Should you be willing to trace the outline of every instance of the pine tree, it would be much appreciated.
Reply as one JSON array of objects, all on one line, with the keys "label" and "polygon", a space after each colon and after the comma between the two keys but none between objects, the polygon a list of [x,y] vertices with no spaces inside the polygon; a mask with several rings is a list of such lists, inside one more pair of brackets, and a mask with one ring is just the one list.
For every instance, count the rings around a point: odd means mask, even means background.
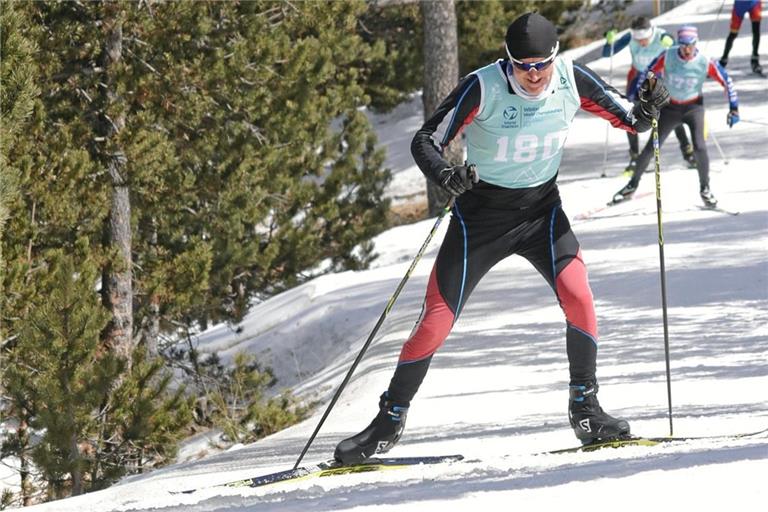
[{"label": "pine tree", "polygon": [[[16,170],[11,167],[8,157],[9,150],[22,130],[31,112],[34,98],[39,92],[35,82],[36,71],[32,59],[33,45],[23,32],[24,14],[16,9],[14,5],[9,5],[0,12],[0,223],[0,238],[2,235],[3,227],[9,215],[8,203],[15,192]],[[3,257],[0,247],[0,266],[2,266]]]},{"label": "pine tree", "polygon": [[187,397],[185,387],[172,386],[172,374],[164,369],[164,360],[148,357],[146,350],[140,348],[134,351],[130,372],[121,379],[119,387],[113,390],[106,390],[103,400],[113,404],[112,411],[94,417],[95,429],[89,432],[89,445],[92,451],[88,477],[90,489],[94,490],[107,487],[126,474],[139,473],[171,462],[176,455],[178,442],[188,434],[188,428],[192,418],[192,397]]},{"label": "pine tree", "polygon": [[[71,275],[83,275],[86,260],[97,267],[97,276],[130,269],[133,279],[134,338],[141,336],[149,348],[151,339],[182,326],[242,318],[251,301],[301,281],[324,260],[327,268],[360,268],[372,257],[367,240],[384,226],[385,201],[381,200],[387,175],[369,125],[358,109],[369,101],[362,88],[366,61],[381,57],[381,51],[364,42],[353,30],[365,4],[356,1],[329,5],[312,3],[292,5],[269,2],[129,4],[111,3],[14,3],[28,17],[24,29],[39,46],[35,64],[45,90],[33,103],[31,118],[8,152],[8,160],[18,171],[18,192],[8,204],[12,212],[1,238],[8,271],[3,275],[2,318],[9,340],[8,357],[21,359],[30,345],[60,320],[38,318],[34,330],[28,322],[36,308],[48,298],[61,253],[80,255]],[[123,411],[123,404],[143,404],[142,411],[172,403],[162,392],[147,392],[154,400],[141,401],[141,390],[160,389],[165,381],[143,350],[105,366],[93,388],[99,396],[71,418],[53,411],[70,405],[60,398],[41,409],[35,399],[52,383],[42,380],[37,388],[17,375],[3,375],[10,385],[20,386],[29,421],[51,431],[45,445],[35,445],[34,453],[55,495],[104,485],[119,474],[167,460],[182,418],[169,415],[166,425],[155,428],[168,447],[143,443],[153,456],[127,450],[140,442],[123,443],[124,432],[145,431],[138,421],[146,413]],[[104,235],[115,186],[128,187],[131,210],[131,268]],[[116,41],[115,20],[121,22],[121,57],[104,67],[105,41]],[[136,381],[156,383],[160,388],[137,387]],[[74,447],[74,431],[88,438]],[[102,343],[97,350],[105,357],[114,355]],[[115,436],[117,444],[103,443],[103,435]],[[119,181],[110,170],[112,164],[121,172]],[[120,369],[125,369],[121,378],[108,378]],[[95,422],[101,426],[100,434],[91,431]],[[45,352],[46,365],[56,360]]]},{"label": "pine tree", "polygon": [[231,443],[248,443],[281,430],[303,419],[306,415],[308,408],[300,405],[289,395],[284,393],[276,397],[267,398],[267,391],[277,383],[269,369],[262,369],[254,357],[244,353],[238,353],[234,358],[231,368],[224,370],[219,367],[218,375],[214,374],[206,376],[211,382],[212,388],[208,397],[211,409],[210,413],[214,425],[221,430],[225,440]]},{"label": "pine tree", "polygon": [[[71,204],[72,216],[83,215],[97,222],[85,224],[88,235],[105,255],[105,265],[119,260],[103,242],[98,222],[106,222],[114,181],[106,171],[117,154],[130,192],[135,323],[147,342],[181,323],[239,320],[250,302],[300,281],[304,272],[330,257],[334,267],[358,268],[371,256],[349,250],[385,227],[386,203],[381,198],[388,174],[381,169],[383,155],[375,150],[370,128],[356,110],[370,101],[360,84],[366,80],[366,62],[382,57],[381,48],[369,45],[355,33],[357,18],[366,8],[360,0],[329,4],[303,3],[294,6],[272,2],[123,4],[117,14],[100,4],[32,4],[31,8],[47,36],[41,39],[43,72],[58,85],[45,96],[47,127],[54,123],[65,135],[69,150],[85,148],[79,171],[63,177],[71,185],[90,182],[98,212],[85,212]],[[115,18],[122,21],[121,60],[111,66],[105,82],[101,49]],[[338,196],[346,181],[356,192]],[[111,94],[104,96],[100,83],[107,83]],[[45,162],[61,159],[47,152]],[[345,241],[328,243],[337,234]]]},{"label": "pine tree", "polygon": [[[124,473],[167,461],[188,417],[188,404],[151,356],[164,351],[160,339],[177,340],[178,331],[241,319],[251,304],[322,271],[364,268],[373,256],[368,240],[385,226],[387,171],[362,107],[389,108],[420,87],[423,67],[418,4],[379,9],[360,0],[332,2],[5,2],[1,14],[2,74],[0,82],[0,249],[3,292],[0,296],[0,337],[4,360],[20,362],[2,375],[4,390],[15,389],[13,405],[2,412],[25,424],[51,430],[46,444],[33,447],[55,494],[103,486]],[[43,309],[58,285],[80,290],[84,298],[76,307],[91,308],[95,283],[117,273],[123,275],[122,315],[132,315],[132,326],[120,320],[129,345],[140,342],[138,350],[122,352],[122,364],[104,346],[114,336],[102,329],[96,349],[92,347],[95,326],[72,331],[68,339],[84,354],[90,352],[94,394],[83,397],[83,408],[57,415],[56,408],[71,407],[49,378],[34,384],[23,363],[33,346],[48,374],[71,371],[55,347],[43,351],[42,334],[62,327],[65,296],[56,296],[59,306]],[[528,8],[535,2],[458,2],[459,52],[469,61],[487,48],[498,48],[513,9]],[[252,412],[265,433],[292,420],[290,398],[279,398],[267,405],[269,421]],[[129,208],[120,221],[126,243],[115,250],[114,207],[117,195]],[[24,428],[6,446],[25,456],[33,452]],[[82,278],[87,274],[94,279],[87,291]],[[99,288],[106,296],[115,288],[108,284]],[[462,50],[466,38],[477,50]],[[540,9],[556,9],[559,3],[549,2]],[[40,400],[51,389],[49,401]]]},{"label": "pine tree", "polygon": [[[19,170],[13,166],[9,157],[10,149],[16,145],[27,127],[35,98],[40,93],[36,83],[37,71],[33,61],[34,45],[29,37],[27,20],[24,12],[16,8],[16,4],[8,4],[0,12],[0,239],[10,212],[10,206],[18,193],[18,180]],[[17,427],[4,439],[0,448],[0,459],[12,454],[17,458],[21,492],[20,505],[29,505],[31,491],[29,455],[29,412],[24,401],[0,400],[0,420],[10,419]],[[2,316],[0,316],[0,384],[0,390],[4,390],[4,373],[7,362],[7,353],[14,340]],[[6,270],[4,254],[0,245],[0,282],[5,282]],[[4,508],[14,502],[13,493],[4,492],[0,502],[0,508]],[[0,311],[5,301],[0,298]]]},{"label": "pine tree", "polygon": [[93,420],[93,411],[99,411],[101,397],[99,391],[116,379],[122,369],[114,357],[100,350],[100,333],[108,321],[108,314],[102,307],[94,290],[98,274],[93,263],[83,261],[76,265],[72,257],[58,255],[53,262],[50,277],[45,286],[46,295],[40,295],[30,309],[28,317],[22,320],[17,345],[11,352],[4,376],[4,386],[15,400],[31,412],[30,427],[42,433],[42,437],[32,452],[32,458],[48,483],[52,496],[59,497],[69,490],[74,494],[83,492],[83,476],[88,464],[88,458],[83,447],[84,436]]},{"label": "pine tree", "polygon": [[[143,39],[141,58],[164,76],[171,69],[178,69],[170,86],[180,92],[174,97],[173,116],[158,120],[173,137],[178,165],[193,190],[172,213],[174,224],[163,224],[167,216],[157,215],[143,225],[154,226],[158,251],[164,247],[176,251],[184,244],[210,261],[207,268],[194,265],[202,259],[185,260],[193,276],[208,277],[208,288],[189,298],[198,300],[174,316],[173,305],[161,305],[161,313],[167,320],[198,321],[204,326],[213,321],[241,319],[251,302],[301,281],[306,270],[329,258],[335,268],[358,268],[370,255],[351,253],[352,248],[383,228],[386,203],[381,198],[388,175],[380,168],[384,155],[375,150],[370,127],[356,110],[368,101],[360,85],[362,64],[379,54],[354,33],[357,15],[365,8],[361,2],[279,4],[272,2],[251,2],[240,4],[166,4],[162,18],[165,28],[176,33],[195,31],[195,38]],[[203,9],[210,23],[200,24]],[[148,86],[147,102],[155,97]],[[170,293],[184,295],[181,286]]]},{"label": "pine tree", "polygon": [[162,360],[146,360],[142,351],[136,351],[130,372],[126,373],[124,361],[112,352],[104,350],[100,339],[102,330],[111,316],[102,305],[94,285],[99,281],[97,268],[93,261],[58,253],[52,259],[51,270],[41,287],[46,293],[40,295],[30,309],[29,316],[21,321],[18,340],[6,358],[8,363],[3,374],[3,386],[17,408],[27,410],[30,426],[41,437],[31,448],[31,457],[47,486],[47,497],[56,498],[106,486],[125,474],[167,462],[175,454],[175,444],[183,434],[191,418],[189,399],[184,398],[183,388],[170,392],[170,374],[162,374]]}]

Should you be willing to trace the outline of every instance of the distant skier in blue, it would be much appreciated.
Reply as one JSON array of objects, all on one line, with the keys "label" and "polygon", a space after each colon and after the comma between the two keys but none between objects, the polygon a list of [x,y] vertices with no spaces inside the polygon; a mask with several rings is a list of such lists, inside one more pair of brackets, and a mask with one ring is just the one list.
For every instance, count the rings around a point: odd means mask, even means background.
[{"label": "distant skier in blue", "polygon": [[[629,422],[605,414],[597,399],[596,361],[598,333],[592,295],[578,241],[563,210],[556,182],[565,141],[577,110],[586,110],[607,120],[614,126],[631,132],[647,130],[669,95],[661,81],[645,81],[635,106],[588,68],[558,54],[559,45],[555,25],[537,13],[520,15],[508,28],[505,41],[508,56],[466,75],[413,137],[411,151],[423,174],[456,197],[453,214],[430,277],[421,316],[401,351],[399,361],[387,391],[380,396],[378,414],[364,431],[337,444],[335,458],[349,464],[389,450],[401,437],[409,407],[425,377],[434,354],[446,339],[476,285],[495,264],[514,253],[526,258],[551,286],[566,318],[566,351],[569,362],[569,422],[577,437],[584,442],[620,437],[629,433]],[[466,135],[468,165],[450,165],[443,157],[443,150],[463,129]]]},{"label": "distant skier in blue", "polygon": [[[684,26],[678,30],[677,37],[678,44],[662,53],[649,65],[648,70],[662,77],[671,95],[671,103],[662,110],[659,120],[659,145],[663,143],[672,130],[683,123],[687,124],[691,130],[699,178],[700,196],[706,207],[713,207],[717,206],[717,200],[711,190],[709,180],[709,160],[705,140],[705,112],[702,93],[704,80],[708,77],[715,79],[726,90],[730,108],[726,120],[730,128],[739,121],[738,100],[736,91],[729,76],[718,62],[703,55],[696,46],[698,41],[698,29],[693,26]],[[614,195],[612,202],[617,203],[627,200],[635,193],[644,172],[651,160],[654,152],[652,141],[649,141],[638,158],[637,167],[628,184]]]},{"label": "distant skier in blue", "polygon": [[762,6],[761,0],[735,0],[731,14],[730,31],[726,39],[724,50],[719,62],[724,69],[727,65],[730,51],[735,40],[738,35],[744,17],[748,14],[751,20],[752,36],[752,54],[750,60],[752,71],[757,74],[763,75],[763,70],[759,62],[760,27]]},{"label": "distant skier in blue", "polygon": [[[626,96],[631,101],[637,101],[636,92],[638,88],[638,79],[655,57],[674,44],[674,37],[661,28],[655,27],[647,17],[639,16],[633,20],[630,31],[616,40],[616,30],[611,30],[606,33],[606,42],[601,53],[605,58],[616,54],[629,46],[632,61],[626,80]],[[694,168],[696,164],[692,145],[690,143],[684,127],[681,125],[675,128],[675,133],[678,139],[682,155],[690,167]],[[636,167],[636,161],[639,154],[639,139],[637,134],[628,132],[630,161],[625,170],[626,173],[633,173]]]}]

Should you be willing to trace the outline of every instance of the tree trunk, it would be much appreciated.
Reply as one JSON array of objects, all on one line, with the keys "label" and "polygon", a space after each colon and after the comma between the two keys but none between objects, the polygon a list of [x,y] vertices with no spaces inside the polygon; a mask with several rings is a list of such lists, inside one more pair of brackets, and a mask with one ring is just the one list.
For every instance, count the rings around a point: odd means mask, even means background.
[{"label": "tree trunk", "polygon": [[[149,298],[149,309],[148,313],[142,321],[141,332],[141,338],[147,353],[151,357],[155,357],[159,355],[160,319],[160,298],[158,294],[152,293]],[[158,236],[156,219],[152,218],[151,223],[151,233],[148,240],[150,254],[152,258],[158,258]]]},{"label": "tree trunk", "polygon": [[108,240],[110,245],[117,249],[118,261],[107,269],[106,295],[107,305],[112,312],[113,317],[108,329],[108,333],[106,337],[107,345],[129,365],[133,349],[132,336],[132,276],[131,269],[132,265],[131,246],[131,208],[129,190],[120,172],[120,165],[113,160],[108,167],[113,186],[108,231]]},{"label": "tree trunk", "polygon": [[115,13],[107,33],[102,58],[102,64],[106,82],[102,125],[110,150],[104,154],[108,174],[111,180],[112,191],[109,221],[106,227],[106,243],[116,249],[117,260],[104,271],[103,301],[112,313],[112,319],[105,333],[105,343],[114,353],[125,360],[127,370],[130,369],[133,342],[132,338],[133,324],[132,304],[133,300],[132,279],[132,266],[131,207],[129,191],[124,169],[126,161],[124,154],[114,141],[115,137],[125,125],[125,117],[123,113],[116,115],[114,119],[109,117],[110,110],[123,112],[122,109],[109,109],[119,101],[114,91],[115,87],[110,72],[122,58],[122,23],[119,19],[119,14]]},{"label": "tree trunk", "polygon": [[159,353],[158,342],[160,334],[160,297],[154,293],[150,299],[148,324],[146,330],[146,344],[147,354],[151,357],[156,357]]},{"label": "tree trunk", "polygon": [[83,493],[82,470],[79,463],[80,459],[80,448],[79,450],[77,435],[73,433],[70,440],[70,461],[72,465],[71,471],[72,487],[71,495],[76,496]]},{"label": "tree trunk", "polygon": [[30,478],[31,470],[27,454],[29,447],[29,438],[28,423],[26,418],[20,421],[17,433],[19,441],[19,463],[20,489],[22,504],[25,507],[30,506],[32,498],[32,483]]},{"label": "tree trunk", "polygon": [[[454,0],[433,0],[421,2],[420,7],[424,29],[424,75],[423,100],[425,120],[431,115],[456,85],[458,80],[458,54],[457,27]],[[440,187],[427,179],[428,210],[430,217],[438,214],[451,196]],[[444,151],[444,157],[450,164],[459,164],[463,162],[463,148],[459,140],[454,140]]]}]

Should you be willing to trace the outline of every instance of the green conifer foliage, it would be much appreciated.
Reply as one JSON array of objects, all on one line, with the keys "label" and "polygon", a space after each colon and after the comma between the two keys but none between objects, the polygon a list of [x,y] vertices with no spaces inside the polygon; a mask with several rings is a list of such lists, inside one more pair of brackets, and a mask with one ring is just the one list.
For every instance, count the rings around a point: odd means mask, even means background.
[{"label": "green conifer foliage", "polygon": [[[383,56],[380,46],[366,44],[355,32],[357,18],[366,8],[362,1],[326,3],[229,2],[178,2],[147,5],[86,3],[28,4],[28,10],[41,27],[39,63],[47,84],[38,128],[28,138],[35,140],[16,158],[27,163],[24,202],[14,206],[25,213],[12,229],[16,247],[30,246],[30,239],[44,238],[51,246],[71,244],[74,232],[89,237],[95,249],[106,253],[101,232],[109,210],[110,180],[105,172],[104,155],[122,154],[131,196],[136,328],[159,322],[165,332],[178,322],[238,320],[251,301],[301,281],[303,273],[327,258],[333,264],[325,268],[360,268],[370,256],[366,251],[350,251],[384,226],[385,202],[380,199],[388,176],[381,168],[382,154],[375,151],[370,127],[357,111],[370,100],[361,85],[365,78],[364,62]],[[122,22],[122,58],[109,71],[110,100],[105,103],[99,64],[108,21],[116,19]],[[108,124],[124,118],[120,130],[105,138]]]},{"label": "green conifer foliage", "polygon": [[[25,426],[15,439],[5,439],[2,452],[33,457],[53,496],[102,487],[122,475],[168,461],[190,415],[183,387],[173,385],[153,356],[160,335],[242,318],[253,303],[322,271],[364,268],[373,256],[369,239],[385,227],[384,189],[389,178],[363,107],[390,108],[422,86],[422,33],[416,4],[379,8],[362,0],[323,2],[255,2],[5,2],[0,13],[0,251],[3,289],[0,295],[0,337],[3,362],[3,415]],[[117,162],[130,200],[130,268],[134,338],[144,341],[128,360],[119,361],[105,348],[103,328],[110,319],[97,300],[101,277],[121,263],[105,235],[115,182],[108,165]],[[463,71],[484,64],[501,42],[507,21],[535,4],[554,20],[557,9],[571,2],[457,2]],[[231,420],[233,438],[266,435],[299,419],[303,413],[288,395],[264,400],[269,383],[254,360],[238,360],[230,381],[246,385]],[[119,59],[107,60],[104,53],[119,41]],[[29,431],[43,435],[39,443],[30,441]],[[238,393],[222,391],[226,401]]]},{"label": "green conifer foliage", "polygon": [[[116,361],[99,340],[96,320],[61,337],[73,346],[69,357],[81,357],[81,376],[61,353],[62,341],[47,348],[42,341],[62,329],[68,297],[53,294],[52,289],[78,287],[80,298],[92,301],[99,279],[117,259],[104,236],[114,181],[107,170],[117,154],[130,196],[131,210],[134,335],[146,339],[174,328],[242,318],[251,301],[301,281],[324,261],[324,269],[362,268],[371,257],[368,239],[384,227],[383,189],[388,178],[368,122],[359,110],[370,101],[363,87],[365,62],[382,56],[381,46],[369,45],[355,33],[357,16],[366,8],[361,0],[334,3],[218,2],[122,3],[114,2],[26,2],[13,5],[27,17],[22,27],[39,48],[34,61],[41,93],[32,103],[31,115],[6,154],[18,174],[18,193],[7,203],[11,213],[1,239],[8,266],[3,281],[2,318],[7,361],[36,360],[32,370],[20,364],[3,375],[3,386],[17,390],[17,418],[25,413],[33,430],[47,432],[44,443],[35,445],[32,452],[53,496],[101,487],[126,471],[137,471],[170,458],[176,436],[189,417],[187,403],[143,350],[136,350],[128,373],[126,361]],[[289,413],[290,398],[269,402],[269,421],[258,415],[261,432],[271,432],[297,418]],[[120,23],[121,58],[103,68],[105,41],[115,35],[115,23]],[[33,381],[23,371],[44,372],[45,379]],[[61,254],[74,255],[67,264]]]},{"label": "green conifer foliage", "polygon": [[[383,154],[375,150],[370,126],[357,110],[369,101],[362,87],[361,63],[378,54],[355,33],[356,17],[364,8],[363,2],[350,2],[285,4],[268,2],[163,5],[163,29],[183,33],[194,27],[195,37],[157,39],[136,51],[154,51],[141,57],[163,76],[172,76],[174,89],[173,115],[161,120],[172,137],[182,183],[194,190],[180,201],[168,204],[174,224],[161,224],[168,216],[155,216],[159,247],[191,246],[196,254],[210,258],[207,267],[193,266],[202,259],[186,259],[192,275],[207,277],[207,289],[195,293],[184,313],[201,323],[242,318],[250,302],[301,281],[304,272],[327,258],[333,264],[325,268],[360,268],[370,256],[365,250],[353,254],[351,249],[384,227],[385,202],[381,198],[389,174],[381,169]],[[147,91],[147,100],[158,97]]]},{"label": "green conifer foliage", "polygon": [[422,43],[424,39],[418,3],[400,4],[381,7],[372,1],[368,8],[359,18],[357,28],[361,37],[383,53],[364,63],[369,78],[365,82],[366,93],[371,97],[371,106],[376,110],[389,111],[407,98],[409,94],[421,88],[423,83],[423,54]]},{"label": "green conifer foliage", "polygon": [[126,474],[142,472],[170,462],[176,454],[178,441],[187,435],[192,416],[192,398],[186,397],[185,388],[172,385],[172,374],[164,369],[164,362],[158,358],[148,358],[145,350],[140,348],[134,352],[130,373],[122,379],[118,387],[103,396],[113,406],[108,410],[104,410],[93,420],[96,427],[89,436],[92,453],[89,466],[88,483],[93,490],[108,486]]},{"label": "green conifer foliage", "polygon": [[124,362],[102,348],[100,334],[110,317],[100,302],[95,286],[98,281],[98,271],[95,262],[59,254],[52,256],[52,267],[41,287],[42,292],[31,306],[27,317],[19,322],[20,332],[13,349],[6,353],[6,364],[2,377],[3,387],[16,405],[29,413],[30,426],[40,437],[31,448],[32,459],[46,486],[46,496],[56,498],[103,487],[125,474],[166,462],[175,454],[175,442],[182,436],[191,419],[189,400],[184,398],[184,389],[169,390],[171,375],[162,371],[163,362],[146,360],[142,351],[136,351],[130,373],[124,375]]},{"label": "green conifer foliage", "polygon": [[[18,198],[19,170],[10,156],[11,150],[23,140],[39,89],[37,85],[37,71],[34,61],[34,47],[32,30],[23,10],[17,8],[17,4],[4,4],[0,12],[0,240],[3,236],[5,224],[11,213],[11,206]],[[0,442],[0,459],[12,454],[17,462],[20,492],[18,500],[10,490],[5,489],[0,497],[0,510],[15,504],[25,506],[30,503],[32,491],[29,434],[30,411],[25,400],[17,401],[2,392],[0,403],[0,421],[16,427]],[[8,361],[7,354],[15,338],[4,317],[10,312],[5,308],[9,291],[4,287],[0,293],[0,375],[0,391],[5,390],[3,384]],[[0,245],[0,283],[5,283],[9,271],[2,245]],[[20,289],[31,295],[30,287]]]},{"label": "green conifer foliage", "polygon": [[[9,217],[11,198],[15,195],[18,170],[12,165],[8,155],[11,147],[15,145],[32,111],[34,99],[40,92],[35,79],[37,75],[33,60],[34,45],[26,32],[28,22],[23,11],[17,9],[14,4],[7,4],[0,11],[0,239],[6,221]],[[2,271],[3,261],[2,247],[0,245],[0,272]]]},{"label": "green conifer foliage", "polygon": [[252,356],[239,352],[234,358],[231,368],[223,371],[210,384],[212,389],[208,396],[210,411],[208,411],[214,425],[222,431],[223,437],[227,442],[247,443],[279,431],[305,418],[308,409],[286,393],[270,399],[266,396],[268,389],[276,384],[270,369],[262,369]]},{"label": "green conifer foliage", "polygon": [[78,493],[83,491],[83,477],[88,468],[87,434],[92,427],[94,411],[99,410],[104,390],[117,376],[122,368],[110,355],[100,350],[99,334],[109,319],[94,290],[98,274],[92,262],[82,261],[75,265],[74,258],[58,255],[55,259],[49,276],[41,287],[46,293],[39,295],[31,306],[27,317],[20,321],[20,329],[17,344],[9,355],[3,378],[3,385],[16,402],[25,404],[32,413],[31,427],[42,433],[42,437],[33,450],[33,460],[47,482],[52,495],[58,497],[70,491]]}]

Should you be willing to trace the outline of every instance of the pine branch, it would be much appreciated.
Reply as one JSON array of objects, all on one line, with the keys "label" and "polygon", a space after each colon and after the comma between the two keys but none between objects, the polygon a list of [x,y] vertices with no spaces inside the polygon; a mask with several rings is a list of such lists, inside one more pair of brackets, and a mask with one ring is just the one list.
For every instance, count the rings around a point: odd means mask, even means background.
[{"label": "pine branch", "polygon": [[137,60],[142,64],[154,74],[158,76],[162,76],[156,69],[143,59],[135,54],[135,53],[128,48],[129,47],[124,46],[123,49],[131,56]]}]

